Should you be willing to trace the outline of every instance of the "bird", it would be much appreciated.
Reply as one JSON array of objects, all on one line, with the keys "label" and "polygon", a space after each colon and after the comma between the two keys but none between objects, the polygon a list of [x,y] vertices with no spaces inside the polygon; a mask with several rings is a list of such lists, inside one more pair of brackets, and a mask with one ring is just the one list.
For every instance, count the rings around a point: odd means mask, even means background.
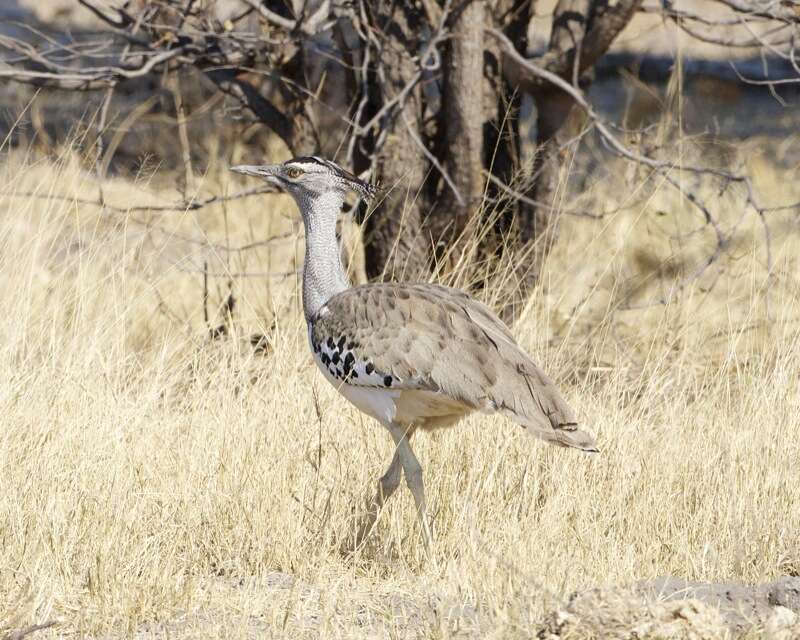
[{"label": "bird", "polygon": [[356,531],[353,547],[358,548],[370,533],[383,506],[398,488],[403,474],[413,497],[426,548],[432,543],[422,470],[409,442],[416,431],[450,427],[474,412],[499,413],[523,427],[527,433],[553,444],[598,453],[593,435],[579,428],[575,414],[546,373],[521,349],[507,325],[487,306],[458,289],[430,283],[380,282],[352,286],[342,263],[336,227],[349,191],[366,201],[374,199],[379,189],[329,160],[314,156],[301,156],[280,164],[232,166],[231,171],[260,178],[293,197],[301,214],[305,232],[302,298],[311,354],[322,375],[352,404],[387,428],[396,448]]}]

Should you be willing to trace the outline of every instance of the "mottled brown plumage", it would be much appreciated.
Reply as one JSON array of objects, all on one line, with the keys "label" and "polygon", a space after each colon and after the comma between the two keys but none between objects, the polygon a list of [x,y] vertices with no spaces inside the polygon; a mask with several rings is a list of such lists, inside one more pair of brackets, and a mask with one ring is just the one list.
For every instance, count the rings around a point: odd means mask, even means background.
[{"label": "mottled brown plumage", "polygon": [[[356,360],[371,361],[379,375],[388,374],[394,378],[389,388],[401,392],[397,400],[399,418],[406,418],[411,426],[426,428],[451,423],[472,411],[499,412],[524,426],[531,434],[560,445],[595,451],[592,437],[577,428],[575,416],[550,379],[517,344],[509,330],[487,307],[458,290],[438,285],[397,283],[364,285],[347,290],[332,297],[310,323],[312,344],[346,336]],[[429,415],[403,415],[403,395],[412,395],[424,391]],[[376,386],[355,378],[342,383],[357,386]]]}]

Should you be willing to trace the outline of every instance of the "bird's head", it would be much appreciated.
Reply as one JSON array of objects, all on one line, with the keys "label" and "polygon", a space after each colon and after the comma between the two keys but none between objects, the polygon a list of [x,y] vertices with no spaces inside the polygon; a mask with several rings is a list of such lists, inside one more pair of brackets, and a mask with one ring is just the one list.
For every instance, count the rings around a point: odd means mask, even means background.
[{"label": "bird's head", "polygon": [[293,196],[303,210],[303,203],[312,202],[323,196],[336,194],[342,198],[348,191],[353,191],[363,198],[370,199],[374,197],[377,191],[376,187],[360,179],[333,162],[314,156],[293,158],[281,164],[269,165],[242,165],[231,167],[231,170],[242,174],[259,177],[276,186],[283,191]]}]

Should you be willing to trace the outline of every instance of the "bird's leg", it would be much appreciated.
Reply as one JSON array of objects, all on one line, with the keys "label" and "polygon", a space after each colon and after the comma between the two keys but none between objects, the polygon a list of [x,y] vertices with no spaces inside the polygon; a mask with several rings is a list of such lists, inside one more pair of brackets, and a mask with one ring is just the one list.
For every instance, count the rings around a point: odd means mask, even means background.
[{"label": "bird's leg", "polygon": [[395,491],[399,485],[402,471],[402,467],[399,453],[396,449],[390,465],[384,475],[379,479],[377,491],[374,497],[368,506],[367,511],[360,524],[355,539],[355,548],[359,547],[370,533],[380,510]]},{"label": "bird's leg", "polygon": [[421,467],[409,443],[410,433],[402,427],[393,423],[388,428],[395,442],[399,459],[406,477],[406,482],[414,498],[426,548],[430,549],[432,539],[428,521],[423,479]]}]

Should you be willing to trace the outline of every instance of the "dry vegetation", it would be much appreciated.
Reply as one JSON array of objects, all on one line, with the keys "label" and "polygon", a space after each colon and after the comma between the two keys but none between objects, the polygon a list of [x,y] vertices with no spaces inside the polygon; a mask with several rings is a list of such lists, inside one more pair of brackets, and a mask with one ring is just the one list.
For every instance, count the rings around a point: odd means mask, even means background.
[{"label": "dry vegetation", "polygon": [[[76,198],[97,198],[98,186],[75,151],[46,159],[6,148],[0,171],[0,489],[0,631],[50,621],[58,623],[35,636],[238,637],[535,637],[572,591],[670,574],[692,579],[758,582],[800,572],[800,286],[800,242],[796,210],[771,215],[773,274],[767,275],[763,230],[755,216],[742,224],[731,252],[664,304],[648,305],[685,278],[709,244],[696,213],[668,187],[620,164],[597,176],[572,206],[612,212],[598,222],[568,216],[541,289],[515,333],[555,377],[598,439],[603,452],[595,457],[544,446],[501,418],[477,417],[450,431],[420,437],[415,447],[425,470],[436,540],[431,558],[424,557],[410,495],[404,491],[385,510],[372,543],[355,558],[342,558],[337,549],[392,453],[388,436],[330,389],[310,362],[297,295],[296,259],[303,246],[299,233],[253,250],[226,252],[213,244],[239,245],[297,229],[294,205],[283,196],[269,196],[179,213],[116,213],[77,203]],[[800,200],[797,134],[779,146],[753,141],[732,153],[745,159],[766,205]],[[177,195],[162,175],[108,180],[101,186],[107,202],[122,205],[175,201]],[[672,608],[670,631],[648,626],[649,634],[723,635],[714,615]],[[203,262],[211,272],[209,308],[213,327],[225,320],[217,310],[231,282],[237,303],[226,337],[210,340],[203,312]],[[642,622],[610,602],[608,619],[574,632],[577,638]],[[219,165],[196,185],[203,194],[223,193],[244,186]],[[739,218],[725,196],[714,202],[725,225]],[[268,353],[255,353],[249,342],[255,332],[269,337]]]}]

